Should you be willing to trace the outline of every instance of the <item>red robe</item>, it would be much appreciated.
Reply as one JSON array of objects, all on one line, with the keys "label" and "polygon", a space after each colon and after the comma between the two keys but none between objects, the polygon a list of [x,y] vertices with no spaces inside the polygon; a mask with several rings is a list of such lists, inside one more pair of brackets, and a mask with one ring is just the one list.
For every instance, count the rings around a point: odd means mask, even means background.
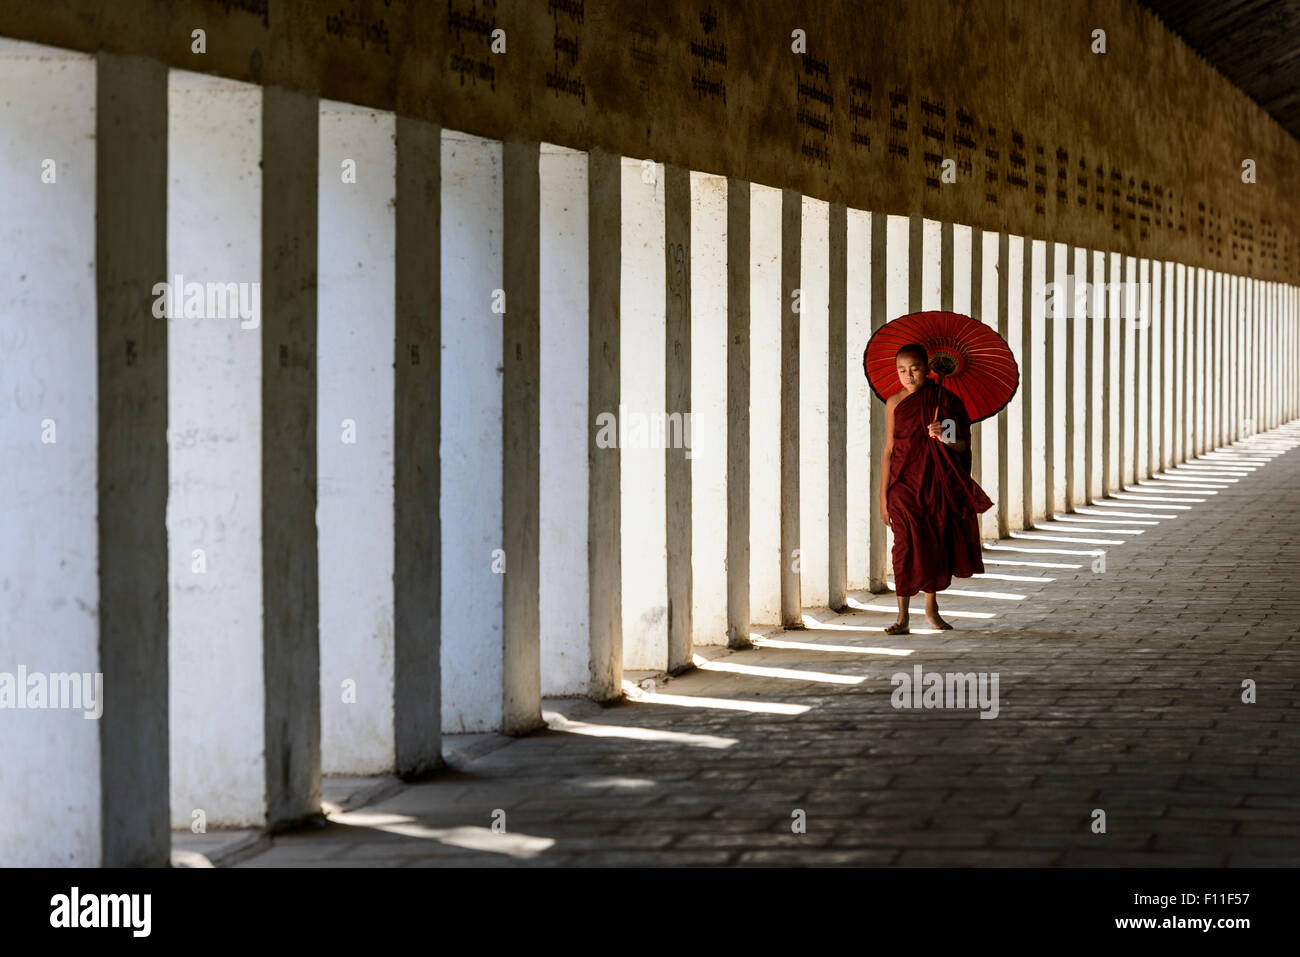
[{"label": "red robe", "polygon": [[[961,398],[928,378],[916,392],[903,398],[894,409],[894,437],[887,488],[887,508],[894,539],[892,554],[896,592],[900,597],[950,588],[952,577],[968,577],[984,571],[977,515],[994,504],[971,477],[970,420]],[[928,434],[927,427],[934,418],[936,400],[939,404],[939,424],[950,418],[955,422],[955,439],[966,441],[966,451],[959,452]]]}]

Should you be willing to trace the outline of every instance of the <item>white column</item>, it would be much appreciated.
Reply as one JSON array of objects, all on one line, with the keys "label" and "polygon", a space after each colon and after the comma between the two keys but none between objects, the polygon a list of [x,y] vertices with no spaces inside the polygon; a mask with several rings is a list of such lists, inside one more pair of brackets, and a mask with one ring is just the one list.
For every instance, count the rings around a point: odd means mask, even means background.
[{"label": "white column", "polygon": [[[1006,417],[1002,412],[980,422],[980,483],[994,504],[980,516],[980,531],[982,538],[991,540],[998,538],[1000,518],[1000,450],[1005,441]],[[1001,266],[999,262],[1000,238],[998,232],[982,231],[978,235],[978,289],[972,291],[972,307],[979,307],[979,319],[996,330],[999,323],[999,295]],[[974,268],[976,246],[972,244],[972,263]],[[972,285],[976,281],[973,272]]]},{"label": "white column", "polygon": [[442,135],[441,241],[442,305],[441,405],[442,409],[441,507],[442,523],[442,720],[445,733],[492,731],[500,728],[503,699],[503,579],[511,557],[502,553],[502,338],[503,250],[502,144],[446,129]]},{"label": "white column", "polygon": [[1023,428],[1025,404],[1031,401],[1026,392],[1028,382],[1023,331],[1029,307],[1025,300],[1024,274],[1029,265],[1026,259],[1027,240],[1017,236],[1009,236],[1006,267],[1007,283],[1007,332],[1005,337],[1020,369],[1020,387],[1006,408],[1006,432],[1004,510],[1007,530],[1022,530],[1030,524],[1025,513],[1024,462],[1033,444]]},{"label": "white column", "polygon": [[[888,215],[886,219],[885,280],[884,310],[887,323],[910,312],[910,266],[909,249],[911,225],[907,216]],[[893,572],[892,557],[893,539],[892,530],[886,528],[885,541],[885,566],[889,587],[893,588]],[[887,469],[881,479],[887,481]]]},{"label": "white column", "polygon": [[1040,523],[1046,519],[1048,496],[1046,454],[1047,406],[1047,391],[1050,372],[1046,364],[1046,344],[1045,291],[1047,280],[1047,244],[1040,240],[1026,240],[1029,257],[1025,307],[1028,326],[1028,361],[1029,402],[1025,414],[1028,429],[1024,475],[1025,490],[1026,526]]},{"label": "white column", "polygon": [[[17,675],[73,673],[91,680],[77,688],[92,693],[91,709],[15,709],[11,700],[0,713],[0,752],[5,766],[0,788],[0,860],[10,867],[100,866],[107,837],[103,833],[101,768],[101,721],[84,719],[102,706],[113,707],[119,688],[98,686],[106,700],[96,700],[95,674],[101,674],[98,496],[96,221],[96,59],[92,56],[0,39],[0,177],[6,185],[0,224],[0,349],[5,399],[0,404],[0,450],[6,493],[0,497],[0,526],[6,544],[0,551],[0,577],[6,592],[0,604],[0,666],[25,707],[30,686]],[[112,361],[125,369],[135,358],[122,341],[111,342]],[[137,242],[144,237],[120,235],[118,239]],[[165,828],[160,857],[167,856]]]},{"label": "white column", "polygon": [[[260,311],[262,188],[262,90],[255,86],[175,70],[170,74],[169,117],[168,271],[173,283],[183,276],[169,323],[169,414],[171,491],[168,506],[169,549],[171,553],[170,612],[170,766],[172,827],[189,828],[199,814],[208,826],[260,826],[266,822],[265,739],[266,690],[263,672],[261,370],[263,336]],[[207,311],[205,289],[223,293],[234,283],[236,304],[250,306],[250,318],[224,310]]]},{"label": "white column", "polygon": [[1153,463],[1153,469],[1160,471],[1170,468],[1174,461],[1174,425],[1176,417],[1174,371],[1177,367],[1175,350],[1177,289],[1179,281],[1175,264],[1169,260],[1162,263],[1162,305],[1160,342],[1157,357],[1160,369],[1161,394],[1159,427],[1160,431],[1160,443],[1159,456]]},{"label": "white column", "polygon": [[1107,253],[1097,250],[1086,251],[1088,284],[1085,339],[1088,366],[1085,378],[1088,429],[1087,434],[1087,489],[1083,501],[1090,502],[1099,499],[1103,494],[1105,480],[1103,466],[1105,460],[1103,440],[1106,435],[1106,358],[1109,297],[1105,289]]},{"label": "white column", "polygon": [[1150,464],[1156,436],[1151,425],[1158,414],[1158,370],[1153,360],[1152,344],[1158,341],[1157,327],[1160,313],[1159,264],[1143,258],[1140,262],[1142,309],[1138,338],[1137,405],[1138,452],[1135,471],[1138,479],[1150,478]]},{"label": "white column", "polygon": [[[1062,309],[1053,319],[1045,319],[1045,331],[1050,347],[1051,361],[1047,369],[1049,378],[1046,384],[1048,399],[1047,407],[1052,411],[1047,426],[1046,440],[1050,448],[1049,470],[1051,478],[1047,491],[1049,512],[1055,515],[1065,514],[1067,508],[1066,489],[1067,485],[1066,448],[1072,437],[1066,428],[1067,380],[1066,368],[1069,350],[1069,326],[1066,310]],[[1046,251],[1053,264],[1053,280],[1064,288],[1069,270],[1069,248],[1061,243],[1050,243]]]},{"label": "white column", "polygon": [[800,457],[799,462],[801,600],[804,606],[825,607],[828,603],[829,516],[827,502],[829,477],[828,461],[829,235],[829,203],[808,197],[802,197],[800,285],[801,295],[799,358]]},{"label": "white column", "polygon": [[1191,459],[1205,450],[1205,436],[1208,419],[1208,403],[1206,397],[1205,368],[1206,340],[1209,311],[1207,296],[1213,289],[1207,270],[1202,267],[1194,267],[1189,283],[1193,296],[1189,327],[1190,334],[1188,372],[1189,393],[1188,412],[1188,423],[1189,429],[1185,459]]},{"label": "white column", "polygon": [[758,185],[751,185],[750,270],[751,312],[750,468],[751,520],[750,586],[751,614],[753,624],[778,624],[780,620],[780,380],[782,299],[781,294],[781,235],[782,191]]},{"label": "white column", "polygon": [[876,399],[865,376],[863,358],[871,333],[871,222],[873,214],[850,208],[847,212],[847,333],[846,337],[847,417],[847,587],[851,590],[867,590],[870,586],[870,539],[873,510],[878,510],[878,502],[872,499],[870,477],[881,465],[871,459],[871,416],[883,414],[883,404]]},{"label": "white column", "polygon": [[584,695],[589,691],[590,667],[588,544],[588,431],[596,418],[588,410],[588,154],[544,143],[540,152],[540,361],[541,365],[540,426],[540,632],[542,695]]},{"label": "white column", "polygon": [[1069,471],[1070,493],[1069,508],[1073,510],[1088,501],[1087,443],[1090,432],[1088,418],[1091,411],[1091,391],[1088,387],[1087,369],[1090,358],[1088,347],[1088,327],[1092,320],[1090,312],[1089,265],[1091,254],[1087,249],[1072,246],[1069,251],[1070,274],[1074,280],[1069,305],[1071,319],[1068,325],[1067,349],[1070,385],[1066,398],[1072,418],[1072,428],[1068,437],[1071,450],[1071,466]]},{"label": "white column", "polygon": [[395,115],[322,101],[320,123],[318,286],[318,448],[322,766],[325,773],[370,774],[392,770],[395,757],[393,573],[394,497],[393,370],[395,235]]},{"label": "white column", "polygon": [[665,403],[665,214],[663,165],[625,157],[622,166],[622,392],[619,427],[622,455],[622,540],[624,669],[632,670],[664,670],[667,666],[667,624],[665,466],[661,426]]},{"label": "white column", "polygon": [[1105,402],[1106,406],[1105,471],[1103,491],[1108,494],[1119,489],[1121,480],[1121,443],[1122,365],[1122,340],[1123,328],[1121,319],[1123,274],[1121,267],[1122,256],[1118,253],[1106,253],[1107,267],[1106,279],[1107,295],[1106,330],[1107,336],[1105,357],[1106,365]]},{"label": "white column", "polygon": [[1123,488],[1135,483],[1136,449],[1137,436],[1136,425],[1137,419],[1136,358],[1139,315],[1141,304],[1137,258],[1124,255],[1121,264],[1121,276],[1124,286],[1121,296],[1120,415],[1119,424],[1119,478],[1117,488]]},{"label": "white column", "polygon": [[727,644],[727,377],[727,178],[691,171],[691,421],[690,426],[692,483],[693,627],[696,644]]}]

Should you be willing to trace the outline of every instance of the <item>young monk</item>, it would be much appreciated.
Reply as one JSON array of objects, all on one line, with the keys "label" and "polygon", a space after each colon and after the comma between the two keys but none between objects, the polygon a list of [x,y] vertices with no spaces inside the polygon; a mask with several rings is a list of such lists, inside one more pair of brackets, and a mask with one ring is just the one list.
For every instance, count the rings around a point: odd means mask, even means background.
[{"label": "young monk", "polygon": [[970,419],[961,399],[928,377],[930,366],[925,348],[912,343],[897,351],[896,366],[902,389],[886,401],[886,434],[883,454],[880,508],[882,519],[894,532],[892,556],[898,608],[898,619],[884,631],[889,635],[909,633],[910,597],[919,591],[926,593],[926,618],[932,628],[949,630],[952,626],[940,616],[936,593],[950,587],[952,576],[967,577],[984,571],[977,516],[993,504],[971,476]]}]

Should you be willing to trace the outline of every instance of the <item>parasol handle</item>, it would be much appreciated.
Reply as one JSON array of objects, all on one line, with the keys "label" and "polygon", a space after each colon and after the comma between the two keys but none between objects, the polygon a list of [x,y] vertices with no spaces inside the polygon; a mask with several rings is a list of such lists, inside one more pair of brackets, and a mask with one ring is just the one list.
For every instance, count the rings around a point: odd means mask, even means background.
[{"label": "parasol handle", "polygon": [[[939,407],[939,402],[937,398],[936,403],[936,407],[933,419],[931,425],[938,421]],[[940,397],[941,395],[943,374],[939,374],[937,382],[940,390]]]}]

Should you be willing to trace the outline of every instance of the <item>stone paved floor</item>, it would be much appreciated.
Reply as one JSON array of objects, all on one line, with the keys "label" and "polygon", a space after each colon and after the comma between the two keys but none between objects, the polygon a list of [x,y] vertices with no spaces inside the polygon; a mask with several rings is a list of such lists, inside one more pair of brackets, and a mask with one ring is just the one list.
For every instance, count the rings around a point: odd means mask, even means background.
[{"label": "stone paved floor", "polygon": [[[807,631],[772,632],[756,651],[703,650],[708,666],[658,686],[656,692],[608,709],[576,701],[546,701],[549,728],[517,741],[487,735],[455,752],[453,769],[429,783],[398,788],[357,809],[332,813],[326,829],[265,840],[237,866],[866,865],[1295,865],[1300,863],[1300,540],[1300,450],[1300,425],[1294,424],[1221,451],[987,550],[988,577],[957,582],[942,605],[959,631],[886,637],[894,598],[860,593],[850,614],[809,611]],[[891,708],[892,674],[919,666],[926,672],[997,672],[999,715],[980,720],[978,710],[906,710]],[[1255,681],[1259,703],[1242,703],[1242,680]],[[1105,810],[1107,833],[1090,832],[1093,809]],[[806,833],[792,833],[795,810],[806,814]],[[505,812],[505,833],[491,829],[497,810]],[[1105,570],[1093,572],[1093,561],[1104,550]]]}]

